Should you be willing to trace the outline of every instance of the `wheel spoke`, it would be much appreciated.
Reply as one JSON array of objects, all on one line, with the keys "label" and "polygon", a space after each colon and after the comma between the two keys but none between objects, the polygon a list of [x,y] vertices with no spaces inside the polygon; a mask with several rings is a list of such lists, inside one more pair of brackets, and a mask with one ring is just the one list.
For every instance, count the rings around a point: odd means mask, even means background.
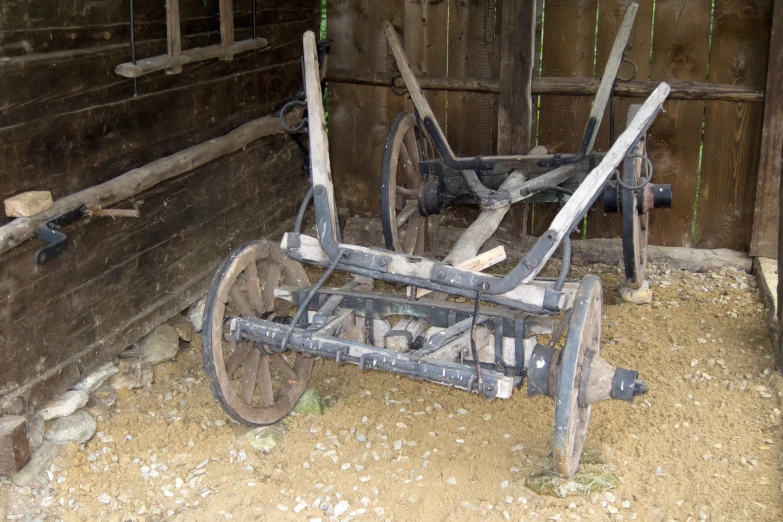
[{"label": "wheel spoke", "polygon": [[418,201],[409,201],[406,205],[396,216],[396,224],[397,228],[401,227],[411,216],[418,212]]},{"label": "wheel spoke", "polygon": [[418,213],[414,213],[408,223],[405,240],[404,252],[409,255],[413,254],[418,241],[419,231],[421,224],[421,217]]},{"label": "wheel spoke", "polygon": [[250,343],[243,343],[238,345],[225,364],[226,373],[230,377],[249,355],[250,347]]},{"label": "wheel spoke", "polygon": [[270,357],[272,366],[280,373],[290,382],[298,382],[298,376],[294,370],[289,365],[282,356],[281,354],[275,354]]},{"label": "wheel spoke", "polygon": [[417,190],[420,183],[420,177],[416,170],[416,168],[412,159],[413,158],[404,144],[402,144],[400,150],[401,154],[400,158],[404,169],[407,187],[418,192]]},{"label": "wheel spoke", "polygon": [[400,186],[396,186],[396,194],[403,197],[408,200],[414,199],[418,199],[418,193],[411,189],[405,188]]},{"label": "wheel spoke", "polygon": [[232,299],[232,303],[238,310],[242,316],[247,317],[255,317],[255,314],[252,309],[247,300],[237,288],[236,286],[231,288],[230,295]]},{"label": "wheel spoke", "polygon": [[261,356],[259,350],[254,348],[250,352],[244,365],[244,371],[242,383],[241,385],[240,396],[243,402],[249,405],[252,405],[252,400],[255,388],[259,367],[259,363]]},{"label": "wheel spoke", "polygon": [[271,263],[268,265],[264,287],[262,294],[263,304],[265,311],[272,310],[274,307],[274,302],[275,298],[274,294],[274,290],[279,286],[281,278],[281,266],[276,263]]},{"label": "wheel spoke", "polygon": [[248,294],[250,301],[258,316],[262,315],[265,311],[262,298],[260,281],[257,266],[255,261],[251,261],[245,269],[244,272],[246,275]]},{"label": "wheel spoke", "polygon": [[270,365],[270,356],[266,355],[262,355],[260,360],[258,378],[262,400],[265,407],[274,406],[275,402],[274,395],[274,391],[272,385],[272,381]]}]

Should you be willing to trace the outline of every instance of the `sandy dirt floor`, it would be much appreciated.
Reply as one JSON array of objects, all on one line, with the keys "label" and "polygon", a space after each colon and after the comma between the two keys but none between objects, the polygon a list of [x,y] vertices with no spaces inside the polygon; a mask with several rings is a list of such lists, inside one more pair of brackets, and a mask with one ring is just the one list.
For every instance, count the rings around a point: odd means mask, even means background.
[{"label": "sandy dirt floor", "polygon": [[551,468],[553,401],[516,390],[512,399],[489,401],[465,392],[332,362],[316,361],[310,385],[325,395],[328,407],[322,417],[295,415],[284,420],[286,434],[280,448],[268,455],[258,452],[241,438],[249,429],[232,421],[221,410],[209,391],[201,364],[200,340],[185,345],[175,361],[155,367],[155,384],[142,390],[122,391],[109,414],[98,419],[98,434],[84,445],[64,448],[39,488],[20,488],[3,483],[0,510],[10,520],[299,520],[328,519],[342,501],[349,505],[339,519],[410,521],[473,520],[638,520],[649,521],[727,520],[783,521],[781,398],[783,385],[772,360],[763,307],[751,276],[737,271],[696,274],[660,268],[651,269],[652,305],[623,304],[617,296],[619,267],[574,268],[574,276],[597,272],[604,282],[603,355],[613,364],[638,370],[651,390],[635,404],[602,402],[594,408],[587,441],[612,449],[610,463],[592,468],[616,474],[620,484],[609,492],[560,498],[538,495],[525,486],[526,477]]}]

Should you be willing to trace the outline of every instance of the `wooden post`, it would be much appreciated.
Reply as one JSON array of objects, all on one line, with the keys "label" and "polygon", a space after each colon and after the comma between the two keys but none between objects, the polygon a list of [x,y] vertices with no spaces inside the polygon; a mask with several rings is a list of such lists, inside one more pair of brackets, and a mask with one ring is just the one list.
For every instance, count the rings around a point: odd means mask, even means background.
[{"label": "wooden post", "polygon": [[[167,52],[169,57],[179,56],[181,53],[181,40],[180,19],[179,0],[166,0],[167,28]],[[166,74],[178,74],[182,72],[182,66],[178,65],[165,70]]]},{"label": "wooden post", "polygon": [[767,71],[763,126],[752,238],[750,252],[752,256],[773,258],[778,257],[778,235],[776,231],[779,224],[779,196],[781,169],[783,168],[783,92],[779,89],[783,78],[783,38],[783,0],[775,0],[772,22]]},{"label": "wooden post", "polygon": [[20,416],[9,416],[0,417],[0,476],[9,476],[14,474],[22,468],[30,459],[30,452],[28,434],[25,418]]},{"label": "wooden post", "polygon": [[[220,25],[221,37],[221,45],[226,46],[232,46],[234,43],[234,31],[233,8],[233,0],[220,0],[219,3]],[[228,61],[233,60],[233,55],[220,57],[221,60]]]},{"label": "wooden post", "polygon": [[[498,123],[497,154],[501,155],[506,154],[525,154],[531,149],[533,129],[532,83],[536,36],[536,0],[503,0],[501,17]],[[514,206],[509,221],[513,224],[512,228],[522,236],[526,235],[527,223],[527,204]]]}]

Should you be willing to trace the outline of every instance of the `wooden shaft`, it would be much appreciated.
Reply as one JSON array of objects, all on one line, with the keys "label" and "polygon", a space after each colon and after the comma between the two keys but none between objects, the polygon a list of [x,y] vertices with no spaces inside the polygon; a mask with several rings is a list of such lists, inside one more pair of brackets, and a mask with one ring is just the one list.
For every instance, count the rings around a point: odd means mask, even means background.
[{"label": "wooden shaft", "polygon": [[[0,255],[35,235],[36,228],[69,210],[84,204],[87,208],[97,208],[113,204],[140,193],[157,184],[199,167],[217,158],[239,150],[251,142],[265,136],[284,133],[277,116],[269,115],[249,122],[223,136],[207,141],[125,173],[104,183],[97,185],[55,201],[51,207],[30,217],[16,219],[0,228]],[[292,126],[301,119],[302,109],[296,109],[286,116],[287,123]]]},{"label": "wooden shaft", "polygon": [[[670,81],[671,93],[668,99],[679,100],[721,101],[754,103],[764,103],[765,91],[747,87],[703,82],[681,81]],[[595,96],[600,84],[600,79],[588,78],[545,77],[532,79],[532,95],[552,95]],[[416,77],[422,90],[488,93],[498,94],[500,90],[498,81],[472,78],[430,77]],[[330,69],[325,78],[330,82],[388,87],[394,75],[386,73],[358,71],[342,69]],[[643,98],[649,96],[660,83],[653,81],[617,82],[613,95],[620,97]]]}]

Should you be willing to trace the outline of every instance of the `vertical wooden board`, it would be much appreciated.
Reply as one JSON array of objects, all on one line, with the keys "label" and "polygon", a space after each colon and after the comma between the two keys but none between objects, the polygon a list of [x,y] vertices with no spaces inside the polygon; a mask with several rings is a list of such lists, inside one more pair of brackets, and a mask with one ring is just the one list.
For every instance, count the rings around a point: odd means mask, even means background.
[{"label": "vertical wooden board", "polygon": [[[629,41],[631,47],[626,53],[626,58],[634,62],[638,69],[636,80],[646,80],[649,75],[649,63],[654,0],[635,0],[639,6]],[[596,76],[602,75],[618,30],[621,24],[627,7],[632,0],[611,0],[600,4],[596,52]],[[620,237],[622,232],[622,222],[619,214],[604,214],[602,201],[599,199],[588,214],[587,229],[588,237]],[[629,106],[634,103],[640,103],[644,100],[615,97],[615,139],[624,130]],[[608,106],[595,144],[595,151],[607,151],[610,146],[610,110]],[[625,62],[621,66],[617,77],[630,78],[633,73],[633,67]]]},{"label": "vertical wooden board", "polygon": [[[597,0],[547,0],[544,7],[542,76],[589,78],[594,76],[594,67]],[[540,96],[538,132],[538,144],[545,146],[551,153],[565,153],[578,151],[591,108],[591,98],[582,96],[549,96]],[[531,234],[538,236],[547,230],[558,210],[557,204],[534,204]]]},{"label": "vertical wooden board", "polygon": [[[492,79],[495,48],[495,0],[450,0],[448,21],[449,29],[448,76],[455,78],[468,77],[486,79]],[[448,142],[456,154],[466,156],[487,155],[492,152],[493,121],[493,106],[498,96],[490,94],[449,92],[448,97],[448,104],[446,133]]]},{"label": "vertical wooden board", "polygon": [[[403,46],[413,72],[418,76],[447,76],[448,18],[449,0],[405,0],[404,9],[405,30],[404,31]],[[447,92],[425,91],[425,96],[432,109],[436,119],[444,129],[448,127],[446,116]]]},{"label": "vertical wooden board", "polygon": [[[673,208],[651,212],[649,239],[650,244],[683,247],[692,247],[692,227],[698,179],[702,124],[704,115],[704,101],[667,101],[648,133],[648,154],[655,166],[653,183],[673,184]],[[709,50],[711,3],[696,0],[680,1],[668,0],[656,2],[655,20],[650,79],[656,81],[702,81],[706,79]]]},{"label": "vertical wooden board", "polygon": [[[366,109],[369,93],[372,87],[346,84],[330,84],[328,94],[328,116],[331,168],[338,206],[346,206],[355,211],[380,210],[376,198],[372,198],[367,180],[369,173],[361,171],[361,166],[366,166],[368,140],[362,135],[361,122],[362,114]],[[327,33],[332,40],[329,67],[365,71],[370,69],[370,34],[369,17],[371,1],[367,0],[335,0],[327,2]]]},{"label": "vertical wooden board", "polygon": [[779,198],[781,169],[783,169],[781,154],[783,150],[783,92],[779,89],[783,81],[783,53],[779,52],[783,47],[783,0],[775,0],[769,49],[773,50],[768,59],[763,128],[752,238],[750,253],[753,256],[776,258],[778,254]]},{"label": "vertical wooden board", "polygon": [[[748,250],[751,238],[759,159],[763,107],[757,104],[726,102],[706,102],[703,155],[696,224],[695,243],[698,248],[730,248],[736,250]],[[709,82],[748,86],[763,89],[765,85],[767,59],[772,8],[772,0],[717,0],[715,4],[709,77]]]}]

